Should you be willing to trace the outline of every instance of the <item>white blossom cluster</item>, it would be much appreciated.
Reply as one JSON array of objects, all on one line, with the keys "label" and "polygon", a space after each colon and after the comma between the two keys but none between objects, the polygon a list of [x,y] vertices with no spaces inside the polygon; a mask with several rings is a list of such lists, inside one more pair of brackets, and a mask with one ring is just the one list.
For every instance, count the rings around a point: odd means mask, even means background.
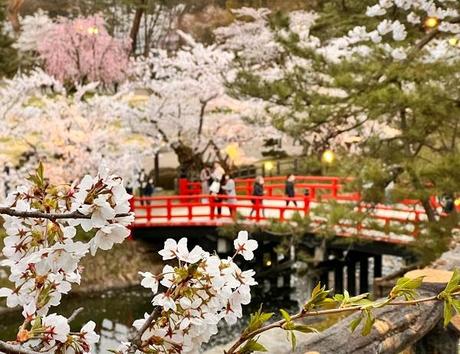
[{"label": "white blossom cluster", "polygon": [[[268,25],[268,17],[272,11],[265,8],[254,9],[254,8],[243,7],[243,8],[231,10],[236,19],[233,23],[228,26],[217,28],[214,32],[217,41],[223,49],[231,52],[235,52],[238,56],[244,58],[250,62],[256,64],[263,66],[269,66],[274,59],[281,53],[282,47],[276,42],[274,33],[270,29]],[[248,18],[252,20],[247,21]]]},{"label": "white blossom cluster", "polygon": [[[77,176],[97,173],[100,166],[104,165],[128,181],[136,179],[135,171],[139,170],[147,156],[151,156],[158,150],[159,140],[155,135],[149,135],[138,132],[138,127],[144,115],[130,100],[132,93],[127,86],[120,87],[118,92],[114,94],[100,91],[98,83],[94,83],[76,87],[76,91],[70,95],[59,82],[38,69],[27,75],[17,75],[14,79],[6,80],[0,88],[0,161],[4,162],[3,166],[10,166],[9,172],[0,169],[0,185],[8,183],[10,189],[29,174],[41,160],[45,163],[52,183],[64,183]],[[0,186],[0,191],[5,188]]]},{"label": "white blossom cluster", "polygon": [[[177,242],[171,238],[167,240],[163,249],[159,253],[164,261],[175,260],[176,266],[165,265],[161,274],[155,275],[149,272],[139,272],[143,278],[141,285],[152,290],[154,296],[152,301],[153,305],[161,307],[161,314],[148,327],[142,335],[142,341],[145,345],[139,351],[147,353],[196,353],[203,342],[207,342],[211,336],[217,333],[217,325],[223,318],[230,324],[236,323],[237,319],[242,317],[242,306],[251,302],[250,287],[257,284],[254,279],[255,272],[251,270],[242,271],[234,261],[236,255],[241,255],[246,260],[251,260],[254,256],[253,252],[258,246],[255,240],[248,239],[248,233],[242,230],[234,241],[235,254],[232,258],[220,259],[217,255],[208,253],[197,245],[190,251],[187,246],[187,239],[183,238]],[[150,316],[145,313],[145,318],[137,320],[133,324],[139,331]],[[119,348],[119,352],[126,352],[131,343],[125,343]]]},{"label": "white blossom cluster", "polygon": [[[72,284],[79,284],[81,277],[79,262],[90,250],[93,255],[98,249],[108,250],[116,243],[120,243],[130,234],[128,227],[135,217],[130,213],[129,195],[124,188],[120,177],[103,173],[94,178],[87,175],[77,184],[70,186],[55,186],[47,184],[40,167],[36,174],[30,178],[34,184],[19,187],[9,195],[3,206],[19,213],[37,212],[58,214],[75,213],[75,217],[50,219],[42,217],[13,216],[3,215],[6,235],[2,252],[5,258],[0,264],[10,269],[9,281],[15,284],[13,288],[0,288],[0,297],[6,297],[7,306],[12,308],[18,306],[23,307],[24,322],[18,332],[17,341],[27,348],[40,348],[51,353],[90,353],[92,345],[97,342],[99,337],[94,331],[95,323],[91,321],[78,332],[71,332],[67,318],[54,313],[49,314],[50,308],[59,304],[63,295],[70,291]],[[94,236],[89,242],[76,241],[77,230],[96,232]]]},{"label": "white blossom cluster", "polygon": [[248,141],[254,142],[255,137],[261,140],[275,134],[275,129],[265,129],[254,136],[254,129],[243,119],[260,107],[254,102],[246,102],[229,98],[226,94],[226,82],[232,75],[232,62],[234,58],[234,54],[222,47],[215,45],[205,45],[196,41],[188,34],[177,31],[186,44],[174,53],[170,53],[165,50],[153,50],[147,58],[139,58],[133,65],[133,73],[130,85],[135,88],[140,88],[146,93],[144,109],[146,119],[138,127],[139,131],[161,135],[165,143],[171,147],[181,144],[191,147],[193,151],[214,153],[209,147],[211,142],[220,149],[224,150],[229,143],[243,144]]},{"label": "white blossom cluster", "polygon": [[[430,0],[378,0],[376,4],[367,8],[366,15],[370,17],[374,17],[379,18],[398,11],[402,13],[406,21],[392,20],[384,18],[378,24],[375,29],[368,32],[364,26],[357,27],[350,31],[344,39],[351,44],[363,41],[371,41],[378,45],[388,53],[396,60],[405,60],[411,48],[403,45],[394,46],[388,43],[392,41],[396,43],[406,40],[409,31],[418,31],[426,25],[425,22],[428,18],[440,23],[435,27],[440,31],[454,36],[460,34],[460,25],[453,19],[458,19],[459,13],[458,1],[445,0],[438,3]],[[434,58],[439,57],[440,52],[445,55],[448,47],[446,41],[442,41],[428,51],[428,56]],[[385,36],[389,39],[384,44]]]}]

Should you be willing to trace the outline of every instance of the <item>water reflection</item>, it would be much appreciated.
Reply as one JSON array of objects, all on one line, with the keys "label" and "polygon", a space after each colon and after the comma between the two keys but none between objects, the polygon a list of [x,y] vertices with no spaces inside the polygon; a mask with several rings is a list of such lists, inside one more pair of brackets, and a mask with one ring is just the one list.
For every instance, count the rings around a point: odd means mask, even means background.
[{"label": "water reflection", "polygon": [[[68,316],[77,308],[83,306],[84,310],[71,325],[75,330],[91,319],[96,322],[96,330],[101,336],[96,353],[108,353],[110,349],[115,349],[120,342],[127,340],[130,330],[130,326],[135,319],[143,317],[144,312],[149,312],[152,308],[150,303],[152,296],[149,290],[139,287],[135,287],[127,289],[123,289],[91,294],[84,296],[73,296],[69,298],[64,298],[63,303],[57,308],[55,312]],[[296,299],[290,299],[291,289],[287,286],[275,287],[267,280],[259,279],[259,285],[253,291],[253,302],[244,309],[244,319],[236,325],[231,327],[221,323],[219,332],[203,349],[227,342],[236,336],[244,327],[251,312],[255,311],[262,302],[265,311],[276,311],[280,308],[295,311],[298,307]],[[14,339],[17,329],[20,324],[20,312],[15,311],[0,315],[0,338],[6,340]]]}]

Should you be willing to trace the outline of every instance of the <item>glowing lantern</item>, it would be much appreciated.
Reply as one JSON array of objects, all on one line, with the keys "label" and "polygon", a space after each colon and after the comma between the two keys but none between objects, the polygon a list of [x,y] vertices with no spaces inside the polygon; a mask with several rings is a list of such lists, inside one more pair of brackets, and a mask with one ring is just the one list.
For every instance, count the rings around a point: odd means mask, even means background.
[{"label": "glowing lantern", "polygon": [[453,37],[449,39],[449,44],[452,46],[457,46],[459,43],[459,39],[455,37]]},{"label": "glowing lantern", "polygon": [[335,159],[335,155],[333,151],[331,150],[325,150],[322,155],[322,162],[329,164],[333,163],[333,162]]},{"label": "glowing lantern", "polygon": [[269,161],[266,161],[264,164],[264,168],[266,171],[270,171],[273,170],[274,167],[273,162]]},{"label": "glowing lantern", "polygon": [[460,207],[460,198],[457,198],[454,202],[454,203],[456,207]]},{"label": "glowing lantern", "polygon": [[237,143],[231,143],[225,148],[225,152],[228,156],[231,161],[235,163],[237,163],[241,155],[239,147]]},{"label": "glowing lantern", "polygon": [[424,22],[424,25],[426,28],[433,29],[437,27],[438,27],[439,23],[439,19],[436,17],[427,17]]}]

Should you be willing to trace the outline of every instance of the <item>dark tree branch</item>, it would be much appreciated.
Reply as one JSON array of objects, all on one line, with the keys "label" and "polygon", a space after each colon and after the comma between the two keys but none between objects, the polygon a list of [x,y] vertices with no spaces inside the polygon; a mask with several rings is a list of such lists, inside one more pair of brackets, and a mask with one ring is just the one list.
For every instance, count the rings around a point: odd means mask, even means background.
[{"label": "dark tree branch", "polygon": [[204,122],[205,110],[209,102],[217,97],[217,94],[215,94],[204,100],[200,100],[201,108],[200,107],[199,125],[197,134],[198,136],[198,140],[200,140],[202,132],[202,130]]},{"label": "dark tree branch", "polygon": [[[28,218],[39,218],[52,220],[63,219],[90,219],[91,217],[90,215],[86,215],[79,213],[81,212],[76,211],[69,213],[46,213],[38,211],[19,211],[6,207],[0,207],[0,215],[6,215],[15,217]],[[115,218],[127,217],[133,214],[130,213],[115,214]]]},{"label": "dark tree branch", "polygon": [[131,45],[131,52],[134,54],[136,50],[138,33],[139,33],[142,17],[145,11],[146,1],[147,0],[141,0],[141,3],[136,9],[134,18],[130,33],[130,37],[132,42]]}]

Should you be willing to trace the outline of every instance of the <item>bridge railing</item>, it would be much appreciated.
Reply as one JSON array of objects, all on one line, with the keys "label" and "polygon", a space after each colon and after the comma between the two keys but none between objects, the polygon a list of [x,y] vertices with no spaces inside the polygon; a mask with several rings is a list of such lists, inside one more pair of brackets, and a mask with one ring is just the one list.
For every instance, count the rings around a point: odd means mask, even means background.
[{"label": "bridge railing", "polygon": [[[282,196],[266,196],[260,197],[243,195],[233,196],[221,195],[217,196],[203,195],[189,195],[187,196],[170,196],[136,197],[131,200],[132,208],[136,215],[135,227],[162,226],[175,226],[218,225],[234,222],[237,218],[244,222],[268,222],[273,219],[282,222],[290,221],[294,213],[299,213],[301,217],[310,216],[312,222],[312,226],[318,229],[326,225],[327,220],[311,212],[311,207],[320,205],[309,196],[290,198]],[[418,236],[418,224],[426,218],[424,211],[415,207],[376,205],[367,205],[363,203],[356,203],[354,208],[367,216],[360,221],[344,220],[339,224],[334,226],[337,235],[372,239],[401,238],[406,240]],[[395,229],[400,230],[395,235]],[[348,202],[345,198],[342,202]]]},{"label": "bridge railing", "polygon": [[[201,195],[190,195],[188,196],[170,196],[136,197],[131,200],[131,206],[136,214],[136,223],[152,223],[165,221],[167,222],[174,221],[187,223],[190,222],[204,223],[210,220],[212,221],[224,218],[236,219],[239,216],[243,216],[249,213],[245,218],[251,221],[260,221],[272,219],[278,219],[281,221],[286,221],[286,211],[297,212],[304,216],[308,215],[310,206],[310,197],[301,197],[287,198],[275,196],[269,196],[259,197],[255,196]],[[285,205],[288,199],[291,205]]]},{"label": "bridge railing", "polygon": [[[359,193],[343,193],[344,185],[352,180],[347,178],[320,176],[296,176],[295,189],[297,195],[303,195],[307,193],[312,200],[314,200],[321,196],[324,198],[335,198],[340,197],[345,200],[359,200]],[[281,176],[275,177],[265,177],[264,189],[267,196],[284,195],[286,177]],[[178,190],[178,195],[197,195],[202,193],[202,189],[201,182],[191,181],[184,179],[179,179]],[[254,178],[237,179],[235,179],[236,191],[238,195],[251,195],[255,181]]]}]

